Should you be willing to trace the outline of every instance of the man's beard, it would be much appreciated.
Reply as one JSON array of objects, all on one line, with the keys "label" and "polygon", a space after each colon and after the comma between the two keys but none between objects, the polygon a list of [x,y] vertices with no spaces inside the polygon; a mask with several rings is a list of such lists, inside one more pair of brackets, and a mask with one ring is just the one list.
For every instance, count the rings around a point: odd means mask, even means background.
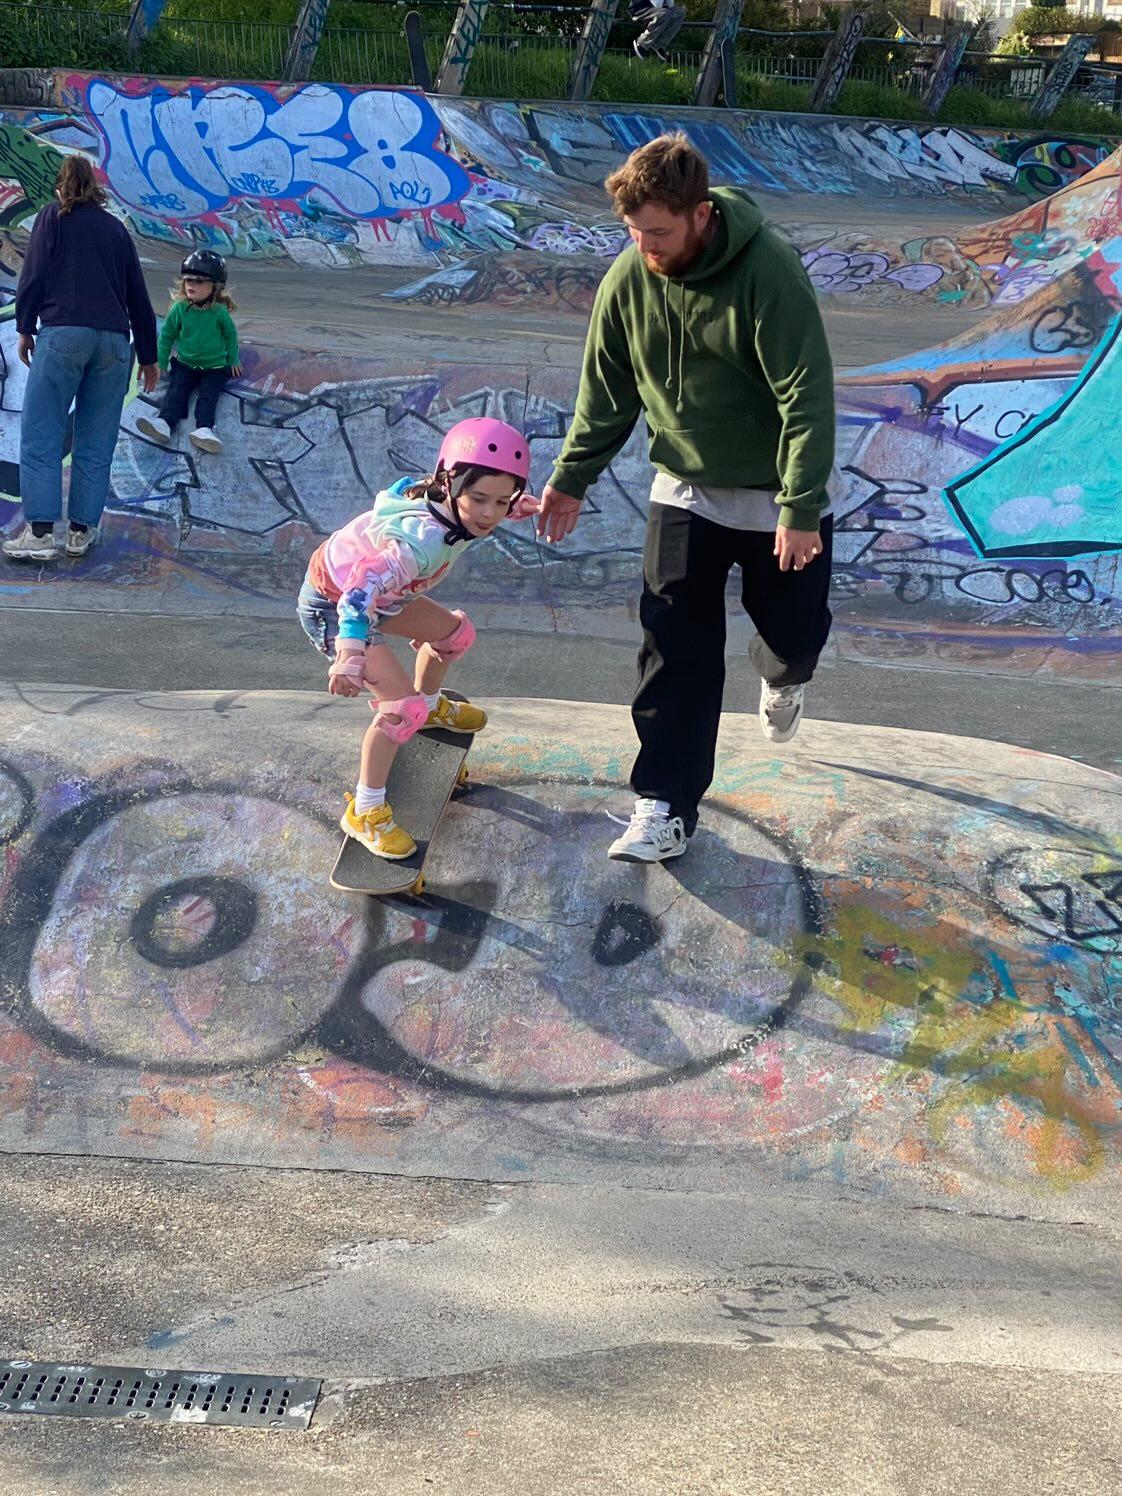
[{"label": "man's beard", "polygon": [[652,273],[667,277],[674,276],[689,268],[699,256],[706,242],[705,235],[701,233],[694,233],[681,252],[670,259],[665,259],[657,262],[645,254],[643,258],[647,267]]}]

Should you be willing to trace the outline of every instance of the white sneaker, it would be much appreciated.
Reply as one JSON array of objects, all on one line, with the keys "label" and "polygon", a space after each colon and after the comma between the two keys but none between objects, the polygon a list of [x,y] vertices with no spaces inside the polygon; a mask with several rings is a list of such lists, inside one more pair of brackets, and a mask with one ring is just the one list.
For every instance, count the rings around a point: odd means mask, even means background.
[{"label": "white sneaker", "polygon": [[685,833],[682,817],[671,817],[659,808],[660,802],[652,799],[640,798],[635,802],[635,810],[625,831],[609,848],[608,855],[610,859],[647,863],[659,862],[682,855],[687,850],[689,840]]},{"label": "white sneaker", "polygon": [[11,559],[46,561],[56,559],[58,551],[53,531],[40,538],[35,537],[30,523],[25,523],[17,534],[3,542],[2,547],[4,555]]},{"label": "white sneaker", "polygon": [[208,453],[219,453],[222,449],[222,442],[212,428],[197,428],[190,433],[190,440],[194,446]]},{"label": "white sneaker", "polygon": [[167,445],[170,441],[172,434],[169,424],[160,416],[139,415],[136,424],[138,431],[161,444]]},{"label": "white sneaker", "polygon": [[783,687],[774,687],[762,681],[759,708],[759,719],[764,735],[773,742],[783,743],[792,739],[797,732],[803,715],[804,688],[802,684]]},{"label": "white sneaker", "polygon": [[99,530],[97,526],[89,526],[83,531],[69,527],[65,544],[65,552],[68,557],[76,558],[83,556],[99,541]]}]

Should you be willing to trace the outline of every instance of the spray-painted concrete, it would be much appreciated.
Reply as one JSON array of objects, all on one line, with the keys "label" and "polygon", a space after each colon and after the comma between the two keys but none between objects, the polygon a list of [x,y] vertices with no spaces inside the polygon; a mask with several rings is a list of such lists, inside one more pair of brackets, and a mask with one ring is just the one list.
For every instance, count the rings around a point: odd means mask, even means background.
[{"label": "spray-painted concrete", "polygon": [[1120,1177],[1120,781],[1069,762],[968,740],[809,723],[794,753],[776,757],[751,718],[726,718],[716,792],[688,858],[651,870],[605,860],[633,742],[621,708],[500,701],[472,756],[479,785],[449,814],[431,865],[432,897],[399,905],[341,898],[327,884],[341,790],[350,782],[363,708],[300,694],[143,696],[42,687],[3,697],[5,877],[2,940],[4,1147],[482,1177],[756,1190],[767,1184],[879,1192],[896,1202],[1110,1219]]},{"label": "spray-painted concrete", "polygon": [[[1100,1411],[1114,1396],[1120,1069],[1119,781],[1070,762],[962,738],[811,723],[779,754],[749,717],[728,717],[704,833],[683,863],[647,871],[604,860],[634,743],[622,710],[495,699],[497,689],[561,692],[551,672],[602,693],[602,657],[634,647],[637,558],[649,469],[635,441],[599,487],[572,542],[551,552],[518,527],[466,564],[452,593],[483,627],[469,666],[495,720],[473,751],[478,786],[448,816],[426,902],[391,906],[339,899],[325,882],[364,710],[317,694],[196,695],[21,685],[0,697],[0,1147],[7,1149],[8,1345],[49,1356],[238,1366],[345,1377],[300,1445],[249,1445],[127,1425],[108,1443],[91,1427],[7,1420],[8,1463],[53,1491],[79,1466],[103,1485],[260,1487],[367,1489],[619,1492],[759,1488],[927,1494],[930,1489],[1107,1489],[1115,1467]],[[172,685],[242,630],[221,661],[232,684],[269,683],[279,648],[303,651],[290,602],[311,546],[388,478],[425,463],[448,423],[488,409],[529,424],[539,482],[565,429],[588,300],[620,238],[597,184],[624,151],[664,124],[645,111],[431,102],[441,133],[401,138],[426,107],[393,91],[177,85],[33,75],[0,125],[0,231],[7,303],[35,193],[49,193],[59,149],[90,152],[135,231],[158,298],[185,244],[212,241],[233,254],[247,369],[219,412],[227,452],[215,462],[141,442],[128,406],[103,545],[79,566],[0,569],[2,600],[27,608],[17,648],[30,673],[78,658],[87,679]],[[1002,671],[976,731],[1004,735],[1002,711],[1062,713],[1073,753],[1085,751],[1077,711],[1109,715],[1109,691],[1053,679],[1110,680],[1120,638],[1118,556],[1072,549],[1111,538],[1109,430],[1117,286],[1117,166],[1105,143],[722,113],[682,115],[725,179],[749,184],[799,247],[821,294],[839,369],[838,570],[833,654],[898,666],[859,675],[859,711],[874,722],[889,679],[906,710],[927,694],[961,725],[966,669]],[[0,307],[0,487],[11,489],[22,375]],[[113,111],[95,120],[84,111],[94,80]],[[221,121],[228,151],[207,151],[202,128]],[[92,665],[91,636],[120,643]]]},{"label": "spray-painted concrete", "polygon": [[[203,241],[244,258],[252,286],[269,277],[245,342],[244,374],[221,404],[222,456],[202,458],[183,440],[164,450],[136,435],[137,398],[126,409],[104,545],[83,563],[42,573],[3,563],[0,584],[9,605],[143,610],[287,615],[309,551],[389,479],[428,468],[439,433],[464,415],[493,411],[528,428],[538,483],[548,474],[572,407],[585,309],[621,238],[598,183],[625,150],[674,120],[633,111],[427,100],[401,91],[159,83],[51,73],[22,80],[21,106],[2,116],[8,230],[24,229],[50,189],[61,150],[89,151],[153,265],[157,300],[181,247]],[[1117,669],[1121,615],[1117,520],[1122,462],[1092,436],[1110,416],[1122,263],[1118,161],[1103,142],[909,128],[834,119],[700,113],[683,118],[723,178],[752,186],[797,240],[828,317],[840,369],[838,463],[831,483],[836,519],[835,650],[843,657],[1104,681]],[[471,559],[466,572],[475,607],[504,627],[629,637],[650,471],[639,434],[596,488],[573,541],[554,551],[516,527]],[[23,380],[9,308],[0,308],[0,490],[15,493]],[[325,282],[323,313],[305,290],[323,265],[356,266]],[[20,260],[19,233],[1,238],[10,294]],[[881,305],[886,297],[926,309],[918,321]],[[895,355],[870,364],[879,325]],[[222,126],[222,148],[208,149],[204,130]],[[845,357],[854,317],[867,332]]]}]

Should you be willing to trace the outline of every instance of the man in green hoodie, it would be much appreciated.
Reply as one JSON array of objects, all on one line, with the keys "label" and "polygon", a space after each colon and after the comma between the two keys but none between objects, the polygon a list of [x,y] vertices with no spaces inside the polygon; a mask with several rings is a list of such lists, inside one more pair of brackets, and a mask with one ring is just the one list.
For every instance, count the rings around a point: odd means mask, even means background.
[{"label": "man in green hoodie", "polygon": [[762,680],[759,721],[774,743],[792,739],[802,717],[804,684],[810,680],[828,635],[832,527],[826,491],[834,454],[833,369],[815,294],[796,252],[743,190],[709,188],[707,163],[683,134],[663,135],[635,152],[605,184],[635,246],[618,256],[601,284],[593,307],[575,413],[554,473],[544,492],[538,532],[555,542],[572,532],[586,491],[624,446],[641,412],[646,416],[654,478],[646,536],[640,616],[644,634],[632,715],[641,745],[630,780],[638,800],[630,824],[608,853],[621,860],[653,862],[683,854],[696,827],[699,804],[713,777],[725,668],[725,587],[732,566],[741,568],[743,605],[757,630],[748,653]]}]

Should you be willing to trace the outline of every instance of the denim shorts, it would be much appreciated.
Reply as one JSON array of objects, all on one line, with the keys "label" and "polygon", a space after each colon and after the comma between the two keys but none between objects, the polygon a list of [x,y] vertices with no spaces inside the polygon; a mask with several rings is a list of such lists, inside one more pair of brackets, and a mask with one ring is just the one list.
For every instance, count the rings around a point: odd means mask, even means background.
[{"label": "denim shorts", "polygon": [[[330,660],[334,659],[336,642],[339,631],[338,611],[336,604],[314,588],[306,578],[298,596],[297,613],[300,624],[313,645]],[[384,645],[387,641],[378,626],[378,617],[368,619],[366,645]]]}]

